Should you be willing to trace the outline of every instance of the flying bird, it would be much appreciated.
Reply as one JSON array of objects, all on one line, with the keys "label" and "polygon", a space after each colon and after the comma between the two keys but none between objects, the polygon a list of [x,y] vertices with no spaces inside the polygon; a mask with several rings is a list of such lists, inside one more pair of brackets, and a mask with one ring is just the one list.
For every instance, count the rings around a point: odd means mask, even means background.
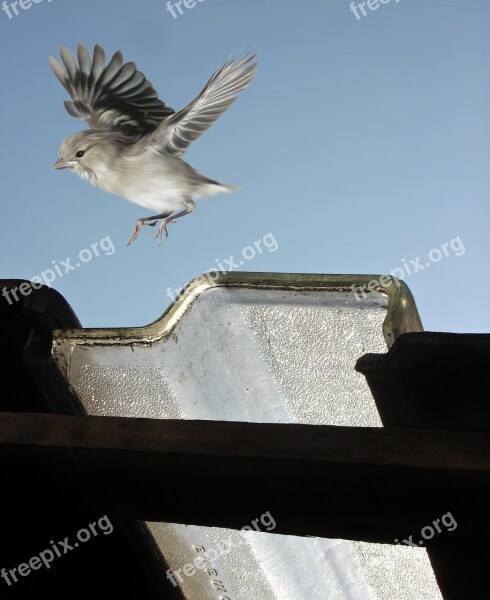
[{"label": "flying bird", "polygon": [[237,95],[251,83],[257,68],[256,55],[249,53],[226,62],[211,77],[197,97],[177,113],[161,100],[151,83],[133,62],[124,62],[122,53],[117,51],[107,63],[104,49],[99,45],[95,46],[92,58],[86,46],[79,44],[77,51],[78,64],[71,52],[65,48],[60,49],[61,63],[50,56],[51,68],[72,99],[65,102],[65,108],[71,116],[85,120],[90,127],[63,140],[53,169],[66,168],[103,190],[120,196],[157,213],[137,220],[128,243],[129,246],[137,237],[143,225],[154,225],[160,221],[157,236],[161,244],[163,230],[168,238],[167,225],[195,210],[195,199],[237,189],[203,175],[182,159],[189,146],[209,128],[237,99]]}]

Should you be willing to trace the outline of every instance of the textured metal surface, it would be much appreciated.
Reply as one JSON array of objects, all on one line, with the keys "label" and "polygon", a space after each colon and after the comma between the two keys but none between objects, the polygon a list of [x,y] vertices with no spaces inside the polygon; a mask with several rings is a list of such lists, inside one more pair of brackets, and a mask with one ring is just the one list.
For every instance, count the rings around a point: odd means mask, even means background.
[{"label": "textured metal surface", "polygon": [[[190,288],[163,319],[145,329],[61,332],[55,341],[54,352],[58,365],[90,414],[152,417],[367,426],[381,426],[377,410],[364,378],[354,370],[355,361],[365,352],[384,352],[392,331],[403,330],[403,314],[412,325],[419,319],[404,290],[403,306],[388,306],[388,294],[374,291],[358,302],[348,285],[333,277],[335,285],[308,275],[306,287],[299,276],[291,276],[283,286],[279,276],[272,286],[246,279],[246,285],[212,285],[202,280]],[[216,548],[227,539],[226,552],[220,552],[213,569],[195,571],[192,576],[181,575],[180,586],[187,600],[250,600],[345,599],[435,599],[440,597],[425,550],[345,541],[272,535],[255,531],[245,533],[185,525],[149,523],[149,527],[173,572],[194,561],[199,548]],[[213,500],[200,498],[196,488],[196,502]],[[390,322],[388,315],[396,315],[397,322]]]},{"label": "textured metal surface", "polygon": [[[373,295],[361,306],[347,295],[336,292],[313,292],[307,296],[299,292],[214,288],[201,295],[167,338],[151,346],[134,344],[116,347],[77,345],[71,357],[69,379],[78,392],[89,414],[140,416],[156,418],[177,418],[243,420],[253,422],[298,422],[316,424],[379,426],[380,422],[364,378],[353,370],[356,357],[368,351],[378,352],[387,349],[381,332],[388,299],[383,294]],[[304,397],[309,399],[308,405],[303,407]]]}]

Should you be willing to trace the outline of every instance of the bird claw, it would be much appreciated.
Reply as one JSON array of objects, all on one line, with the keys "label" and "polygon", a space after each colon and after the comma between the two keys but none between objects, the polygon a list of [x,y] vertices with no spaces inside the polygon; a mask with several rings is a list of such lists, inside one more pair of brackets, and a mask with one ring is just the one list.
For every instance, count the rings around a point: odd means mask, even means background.
[{"label": "bird claw", "polygon": [[136,240],[142,227],[143,223],[141,220],[137,220],[134,228],[129,240],[128,239],[127,246],[129,247],[132,242]]},{"label": "bird claw", "polygon": [[167,229],[167,225],[173,223],[175,223],[175,220],[171,219],[170,220],[164,219],[161,223],[159,227],[158,231],[155,237],[159,240],[159,247],[162,243],[162,238],[163,230],[165,230],[166,238],[168,238],[169,234]]},{"label": "bird claw", "polygon": [[[138,236],[143,225],[154,226],[157,224],[158,220],[151,222],[147,221],[143,219],[137,219],[136,223],[130,238],[128,241],[127,246],[129,246],[132,242],[136,240]],[[175,219],[165,219],[161,221],[156,237],[159,241],[160,246],[162,242],[163,231],[165,231],[166,237],[167,239],[169,235],[167,228],[167,224],[175,223]]]}]

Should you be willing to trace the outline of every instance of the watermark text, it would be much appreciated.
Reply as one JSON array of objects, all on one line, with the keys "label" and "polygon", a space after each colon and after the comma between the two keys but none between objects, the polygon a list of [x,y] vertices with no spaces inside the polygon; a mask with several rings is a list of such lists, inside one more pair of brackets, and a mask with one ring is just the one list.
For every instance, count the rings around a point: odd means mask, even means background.
[{"label": "watermark text", "polygon": [[33,289],[39,289],[44,285],[50,287],[54,281],[79,268],[84,264],[89,262],[95,257],[100,257],[100,250],[106,256],[111,256],[115,251],[115,247],[110,237],[106,236],[99,241],[91,244],[90,248],[85,248],[79,252],[77,262],[73,265],[70,257],[60,261],[52,260],[52,267],[42,271],[39,275],[32,277],[30,281],[24,281],[17,287],[10,288],[4,287],[1,293],[10,305],[22,298],[30,295]]},{"label": "watermark text", "polygon": [[1,569],[0,574],[8,586],[19,581],[19,577],[26,577],[33,571],[41,569],[43,566],[47,569],[51,569],[51,564],[55,558],[59,558],[78,547],[79,545],[98,535],[99,531],[108,536],[113,530],[113,526],[106,514],[104,516],[78,531],[76,535],[76,541],[71,544],[68,536],[62,541],[55,542],[53,539],[49,542],[50,548],[43,550],[39,554],[32,557],[28,561],[8,570],[4,568]]}]

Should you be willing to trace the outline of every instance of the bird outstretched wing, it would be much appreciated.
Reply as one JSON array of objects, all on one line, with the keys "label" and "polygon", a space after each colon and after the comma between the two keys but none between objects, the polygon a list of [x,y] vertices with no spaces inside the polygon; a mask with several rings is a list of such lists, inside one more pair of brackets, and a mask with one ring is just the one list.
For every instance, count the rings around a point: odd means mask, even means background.
[{"label": "bird outstretched wing", "polygon": [[144,142],[147,147],[155,147],[177,156],[183,155],[190,145],[210,127],[235,101],[239,93],[245,89],[252,81],[258,65],[254,60],[257,55],[248,53],[243,57],[227,61],[223,66],[214,73],[196,98],[181,110],[162,121],[156,130],[145,138]]},{"label": "bird outstretched wing", "polygon": [[50,65],[59,80],[68,92],[74,102],[65,101],[65,107],[70,115],[86,120],[90,128],[119,130],[133,137],[135,142],[144,135],[156,129],[164,119],[176,112],[158,98],[158,94],[142,72],[138,71],[134,62],[124,63],[122,53],[117,51],[106,65],[105,51],[100,45],[96,45],[92,57],[86,47],[80,43],[77,50],[78,64],[69,50],[62,47],[60,53],[63,65],[51,56]]}]

